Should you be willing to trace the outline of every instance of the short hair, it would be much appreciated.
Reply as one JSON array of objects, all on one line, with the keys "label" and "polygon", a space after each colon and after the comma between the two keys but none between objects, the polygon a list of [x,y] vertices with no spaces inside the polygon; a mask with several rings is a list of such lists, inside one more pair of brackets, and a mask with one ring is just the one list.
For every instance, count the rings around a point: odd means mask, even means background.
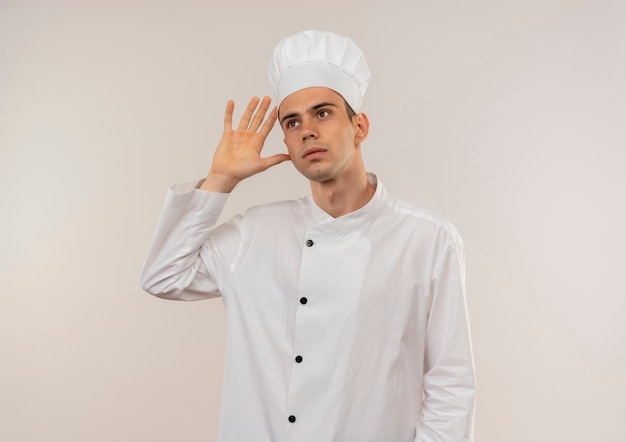
[{"label": "short hair", "polygon": [[356,113],[348,103],[345,99],[343,99],[345,106],[348,118],[351,120],[356,116]]}]

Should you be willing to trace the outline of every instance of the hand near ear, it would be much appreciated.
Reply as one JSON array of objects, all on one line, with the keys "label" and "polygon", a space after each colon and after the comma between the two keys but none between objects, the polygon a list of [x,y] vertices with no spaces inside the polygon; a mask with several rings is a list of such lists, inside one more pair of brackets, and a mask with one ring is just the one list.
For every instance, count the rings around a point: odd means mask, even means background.
[{"label": "hand near ear", "polygon": [[229,192],[241,181],[291,158],[286,154],[277,154],[266,157],[260,157],[263,146],[277,118],[277,111],[276,106],[267,114],[271,100],[268,96],[261,100],[257,97],[253,97],[248,104],[235,130],[232,126],[232,120],[234,108],[234,101],[227,102],[224,120],[224,129],[222,138],[214,154],[213,160],[209,174],[199,188],[205,190],[224,193]]}]

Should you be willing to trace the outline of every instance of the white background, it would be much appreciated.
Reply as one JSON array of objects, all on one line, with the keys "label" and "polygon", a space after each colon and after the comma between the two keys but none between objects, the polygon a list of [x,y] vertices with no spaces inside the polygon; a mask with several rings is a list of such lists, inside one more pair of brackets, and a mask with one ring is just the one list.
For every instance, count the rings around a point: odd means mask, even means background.
[{"label": "white background", "polygon": [[[363,108],[373,125],[364,147],[367,169],[376,172],[391,193],[436,211],[454,222],[465,240],[468,296],[479,386],[475,440],[482,442],[623,441],[626,388],[626,281],[626,2],[601,0],[459,1],[196,1],[192,0],[58,1],[0,0],[0,440],[14,442],[213,441],[217,434],[225,337],[224,312],[220,300],[191,303],[166,302],[141,292],[139,274],[168,185],[204,176],[220,134],[225,102],[234,98],[240,111],[251,95],[269,94],[266,65],[278,39],[311,27],[349,35],[365,52],[373,74]],[[229,199],[224,218],[255,204],[302,196],[309,187],[290,164],[283,164],[240,185]],[[278,127],[268,142],[267,153],[284,150]]]}]

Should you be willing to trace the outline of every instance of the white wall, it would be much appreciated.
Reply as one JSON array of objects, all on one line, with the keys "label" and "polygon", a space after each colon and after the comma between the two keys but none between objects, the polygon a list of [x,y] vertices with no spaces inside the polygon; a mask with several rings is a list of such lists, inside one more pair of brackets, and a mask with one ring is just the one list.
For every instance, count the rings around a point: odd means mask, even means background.
[{"label": "white wall", "polygon": [[[189,304],[161,301],[140,291],[138,274],[169,184],[204,176],[220,134],[224,103],[232,97],[242,107],[251,95],[270,93],[264,67],[278,39],[309,27],[350,35],[366,52],[373,74],[364,108],[373,126],[364,148],[368,169],[377,172],[391,192],[441,213],[456,224],[466,243],[468,293],[479,385],[476,436],[480,442],[577,441],[622,441],[626,363],[625,302],[626,240],[626,3],[622,1],[575,0],[483,1],[284,2],[151,1],[1,0],[0,13],[0,440],[27,442],[216,440],[225,336],[223,310],[219,300]],[[241,185],[231,197],[224,218],[257,203],[299,196],[309,189],[289,164],[283,164]],[[268,153],[283,149],[277,129],[268,144]]]}]

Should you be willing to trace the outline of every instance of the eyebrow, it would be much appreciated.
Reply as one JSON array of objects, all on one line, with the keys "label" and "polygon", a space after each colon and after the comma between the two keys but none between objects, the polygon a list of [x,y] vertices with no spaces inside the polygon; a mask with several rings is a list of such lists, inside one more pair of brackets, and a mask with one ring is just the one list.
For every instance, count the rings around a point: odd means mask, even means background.
[{"label": "eyebrow", "polygon": [[[329,102],[323,102],[318,104],[317,104],[308,109],[310,110],[308,111],[314,111],[324,107],[331,106],[336,108],[337,106],[336,104]],[[288,114],[281,118],[281,125],[284,124],[285,120],[295,117],[296,117],[300,114],[295,112],[293,113]]]}]

